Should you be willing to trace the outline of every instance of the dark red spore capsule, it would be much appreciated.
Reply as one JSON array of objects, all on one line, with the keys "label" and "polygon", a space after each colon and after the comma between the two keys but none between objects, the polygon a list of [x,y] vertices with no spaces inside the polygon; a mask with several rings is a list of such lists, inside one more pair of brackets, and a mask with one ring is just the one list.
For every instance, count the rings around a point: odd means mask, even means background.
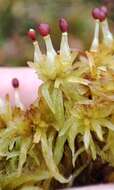
[{"label": "dark red spore capsule", "polygon": [[17,78],[13,78],[12,81],[12,85],[14,88],[18,88],[19,86],[19,80]]},{"label": "dark red spore capsule", "polygon": [[28,36],[33,42],[36,41],[36,31],[34,29],[30,29],[28,32]]},{"label": "dark red spore capsule", "polygon": [[92,15],[94,19],[99,19],[100,11],[100,9],[98,8],[94,8],[92,11]]},{"label": "dark red spore capsule", "polygon": [[61,32],[67,32],[68,30],[68,23],[66,19],[65,18],[61,18],[59,21],[59,25]]},{"label": "dark red spore capsule", "polygon": [[105,20],[106,16],[106,14],[102,11],[101,10],[99,17],[100,22],[103,22]]},{"label": "dark red spore capsule", "polygon": [[49,33],[50,35],[50,28],[48,24],[46,23],[41,23],[43,24],[39,24],[37,28],[37,30],[40,34],[43,38],[44,37],[48,35]]},{"label": "dark red spore capsule", "polygon": [[102,12],[104,12],[107,17],[108,13],[108,10],[106,6],[103,6],[100,8]]}]

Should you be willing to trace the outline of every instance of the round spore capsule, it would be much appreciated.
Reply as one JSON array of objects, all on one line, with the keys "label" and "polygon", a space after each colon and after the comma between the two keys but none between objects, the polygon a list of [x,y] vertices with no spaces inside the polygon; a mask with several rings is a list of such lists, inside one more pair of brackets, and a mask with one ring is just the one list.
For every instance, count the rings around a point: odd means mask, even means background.
[{"label": "round spore capsule", "polygon": [[14,88],[18,88],[19,86],[19,80],[17,78],[13,78],[12,81],[12,85]]},{"label": "round spore capsule", "polygon": [[63,32],[67,32],[68,30],[68,23],[66,19],[65,18],[61,18],[59,21],[59,26],[61,31]]},{"label": "round spore capsule", "polygon": [[50,28],[48,24],[46,23],[41,23],[43,24],[39,24],[37,28],[37,30],[40,34],[42,37],[43,37],[47,36],[50,32]]},{"label": "round spore capsule", "polygon": [[106,6],[103,6],[100,8],[102,12],[104,12],[107,17],[108,13],[108,10]]},{"label": "round spore capsule", "polygon": [[36,41],[36,31],[34,29],[30,29],[28,32],[28,36],[32,41]]}]

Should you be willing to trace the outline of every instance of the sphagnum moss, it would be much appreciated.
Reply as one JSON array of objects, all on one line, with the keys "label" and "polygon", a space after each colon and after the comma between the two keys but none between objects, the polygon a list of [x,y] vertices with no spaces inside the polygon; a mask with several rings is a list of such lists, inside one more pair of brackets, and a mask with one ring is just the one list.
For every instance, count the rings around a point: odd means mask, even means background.
[{"label": "sphagnum moss", "polygon": [[[91,163],[94,169],[96,165],[96,162],[100,160],[100,165],[105,164],[114,167],[114,81],[114,42],[113,37],[109,29],[107,19],[107,10],[106,7],[96,8],[92,11],[92,15],[95,21],[95,27],[94,38],[90,50],[83,52],[71,51],[68,42],[68,22],[63,18],[59,20],[59,26],[62,33],[60,48],[59,54],[54,50],[50,36],[50,28],[48,24],[40,24],[37,28],[37,30],[44,39],[46,46],[46,55],[43,55],[36,39],[36,32],[34,29],[30,29],[28,33],[29,38],[32,40],[34,47],[34,62],[28,62],[29,66],[35,69],[39,77],[43,82],[38,91],[38,98],[29,109],[26,110],[20,99],[19,92],[19,82],[16,78],[12,80],[12,86],[14,87],[15,95],[15,108],[12,108],[10,104],[9,97],[7,96],[5,101],[0,99],[0,186],[2,190],[27,190],[54,189],[58,181],[63,187],[68,186],[72,186],[75,179],[80,173],[86,177],[86,169]],[[99,26],[101,26],[103,36],[103,40],[99,44]]]}]

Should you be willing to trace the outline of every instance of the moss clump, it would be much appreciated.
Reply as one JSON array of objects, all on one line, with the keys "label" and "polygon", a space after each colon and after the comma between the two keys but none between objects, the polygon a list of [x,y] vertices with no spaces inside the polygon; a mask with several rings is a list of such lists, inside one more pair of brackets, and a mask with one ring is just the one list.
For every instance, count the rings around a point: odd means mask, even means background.
[{"label": "moss clump", "polygon": [[[114,72],[114,46],[113,39],[109,38],[111,35],[110,31],[106,32],[107,23],[106,18],[102,21],[102,30],[104,35],[104,39],[100,46],[98,42],[96,47],[96,32],[95,34],[91,50],[83,52],[71,52],[71,51],[68,45],[66,22],[68,21],[62,19],[64,26],[65,33],[62,29],[62,37],[60,51],[58,55],[53,48],[49,33],[49,28],[47,24],[40,25],[40,32],[43,36],[46,43],[47,55],[42,55],[35,37],[35,30],[29,30],[29,36],[33,41],[35,47],[34,62],[29,62],[28,64],[35,69],[38,75],[43,82],[38,91],[38,99],[26,110],[20,100],[18,90],[19,83],[15,81],[18,86],[14,86],[15,90],[15,95],[16,107],[12,108],[7,95],[5,103],[1,99],[0,106],[0,186],[2,190],[20,190],[53,189],[58,186],[66,187],[76,185],[82,185],[100,182],[105,180],[113,181],[114,153],[113,146],[114,148]],[[109,168],[108,173],[109,177],[100,179],[98,174],[101,168]],[[97,28],[100,23],[97,18]],[[44,36],[44,31],[46,32],[46,36]],[[47,26],[48,31],[45,30]]]}]

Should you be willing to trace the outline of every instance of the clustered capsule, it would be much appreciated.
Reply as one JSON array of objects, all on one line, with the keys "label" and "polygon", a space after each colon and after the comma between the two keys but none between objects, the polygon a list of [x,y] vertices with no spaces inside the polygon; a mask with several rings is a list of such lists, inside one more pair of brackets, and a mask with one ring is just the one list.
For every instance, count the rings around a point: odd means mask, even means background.
[{"label": "clustered capsule", "polygon": [[113,36],[111,32],[110,31],[107,20],[108,12],[108,11],[107,7],[103,6],[102,7],[96,8],[95,7],[92,11],[92,15],[95,20],[95,29],[93,41],[91,47],[91,49],[90,50],[94,52],[98,50],[99,46],[99,26],[101,22],[102,31],[103,35],[103,42],[106,46],[110,47],[112,45],[113,41]]},{"label": "clustered capsule", "polygon": [[94,8],[92,11],[92,15],[94,19],[97,19],[101,22],[103,22],[106,18],[108,14],[108,10],[107,9],[105,6],[103,6],[99,8]]}]

